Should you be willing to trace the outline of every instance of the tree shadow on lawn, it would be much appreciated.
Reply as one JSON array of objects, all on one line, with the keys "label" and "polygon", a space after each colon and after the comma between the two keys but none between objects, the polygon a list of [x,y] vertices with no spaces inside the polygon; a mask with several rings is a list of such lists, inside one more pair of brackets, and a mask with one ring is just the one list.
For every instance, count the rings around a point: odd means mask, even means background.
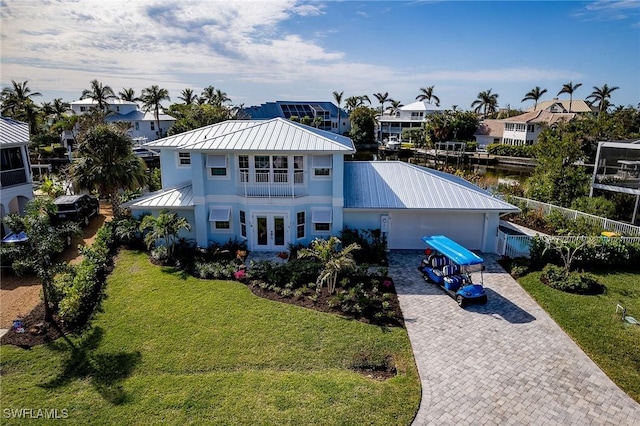
[{"label": "tree shadow on lawn", "polygon": [[471,312],[492,315],[497,315],[501,317],[505,320],[511,323],[518,324],[528,323],[536,320],[536,317],[532,315],[495,291],[489,288],[485,287],[485,290],[488,300],[486,305],[476,304],[469,304],[465,309]]},{"label": "tree shadow on lawn", "polygon": [[99,394],[107,401],[115,405],[123,404],[129,401],[129,397],[123,389],[121,382],[132,374],[136,366],[141,360],[141,352],[95,353],[100,344],[104,333],[101,328],[97,327],[90,330],[75,344],[64,335],[64,340],[60,340],[51,344],[49,348],[61,352],[67,352],[57,376],[39,386],[46,389],[54,389],[65,386],[75,379],[82,380],[88,378],[90,383]]}]

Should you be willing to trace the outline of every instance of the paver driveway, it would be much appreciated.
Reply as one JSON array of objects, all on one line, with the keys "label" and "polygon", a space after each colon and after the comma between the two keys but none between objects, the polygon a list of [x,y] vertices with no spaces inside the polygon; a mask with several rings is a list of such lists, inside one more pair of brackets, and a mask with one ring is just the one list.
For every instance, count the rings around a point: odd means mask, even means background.
[{"label": "paver driveway", "polygon": [[425,283],[417,268],[423,256],[419,251],[392,251],[389,257],[389,273],[394,279],[422,383],[422,401],[413,425],[504,425],[514,424],[537,425],[640,425],[640,405],[618,388],[584,353],[496,261],[497,257],[485,254],[484,282],[488,296],[488,305],[472,305],[464,309],[459,308],[456,302],[435,285]]}]

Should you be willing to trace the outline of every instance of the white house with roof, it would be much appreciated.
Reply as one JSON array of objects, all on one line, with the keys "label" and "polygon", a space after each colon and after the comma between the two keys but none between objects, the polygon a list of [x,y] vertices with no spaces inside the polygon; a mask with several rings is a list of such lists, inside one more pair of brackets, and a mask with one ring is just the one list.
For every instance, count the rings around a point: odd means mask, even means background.
[{"label": "white house with roof", "polygon": [[421,235],[443,233],[472,249],[495,252],[497,229],[500,215],[519,210],[479,188],[455,176],[400,162],[345,162],[345,157],[355,152],[352,139],[280,118],[268,120],[249,120],[227,121],[151,142],[145,145],[160,152],[163,189],[127,203],[136,217],[146,212],[156,214],[165,208],[187,218],[193,228],[182,236],[194,239],[201,248],[235,238],[245,240],[250,250],[275,251],[286,250],[289,243],[309,244],[313,239],[337,235],[346,226],[355,229],[381,229],[387,236],[390,249],[422,249]]},{"label": "white house with roof", "polygon": [[[105,119],[106,122],[131,122],[131,127],[128,132],[134,141],[146,142],[158,139],[162,135],[166,135],[168,130],[177,121],[172,116],[161,113],[159,115],[159,128],[153,112],[146,112],[142,111],[136,102],[126,101],[119,99],[108,99],[107,104],[109,113]],[[71,109],[74,114],[81,115],[89,113],[91,110],[97,107],[97,102],[92,99],[84,99],[71,102]],[[63,134],[63,139],[66,144],[73,143],[73,136],[68,131]]]},{"label": "white house with roof", "polygon": [[24,213],[25,206],[33,197],[32,177],[28,149],[29,137],[29,124],[0,116],[0,156],[1,160],[0,175],[0,209],[1,217],[11,213]]},{"label": "white house with roof", "polygon": [[573,120],[576,117],[577,113],[551,112],[539,109],[504,119],[497,120],[493,119],[483,120],[479,125],[474,135],[479,146],[482,147],[492,143],[499,143],[511,145],[532,145],[537,142],[539,135],[546,126],[552,126],[560,122]]},{"label": "white house with roof", "polygon": [[400,107],[396,110],[390,110],[384,111],[382,115],[378,117],[378,136],[380,141],[388,140],[392,139],[401,140],[401,134],[404,129],[416,128],[420,128],[427,119],[429,115],[440,112],[435,106],[425,101],[417,101],[408,105]]}]

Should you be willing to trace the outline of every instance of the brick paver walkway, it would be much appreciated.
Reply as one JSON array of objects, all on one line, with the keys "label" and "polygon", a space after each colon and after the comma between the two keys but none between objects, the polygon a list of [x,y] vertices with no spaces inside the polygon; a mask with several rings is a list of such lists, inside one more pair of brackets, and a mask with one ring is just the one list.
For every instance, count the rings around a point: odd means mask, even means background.
[{"label": "brick paver walkway", "polygon": [[583,352],[496,261],[496,257],[485,254],[486,266],[484,281],[489,299],[487,305],[472,305],[464,309],[459,308],[455,301],[435,285],[425,283],[417,268],[422,257],[419,251],[392,251],[390,255],[390,274],[394,279],[422,383],[422,401],[413,425],[640,425],[640,406],[615,385]]}]

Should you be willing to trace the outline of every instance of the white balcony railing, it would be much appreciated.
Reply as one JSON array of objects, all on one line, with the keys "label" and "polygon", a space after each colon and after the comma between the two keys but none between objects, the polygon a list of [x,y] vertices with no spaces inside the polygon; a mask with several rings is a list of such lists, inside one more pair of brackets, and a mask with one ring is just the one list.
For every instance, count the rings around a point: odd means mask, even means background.
[{"label": "white balcony railing", "polygon": [[236,173],[236,186],[238,195],[246,197],[275,198],[292,198],[306,196],[308,195],[306,184],[306,171],[296,171],[292,173],[285,171],[259,171],[253,172],[242,170]]}]

